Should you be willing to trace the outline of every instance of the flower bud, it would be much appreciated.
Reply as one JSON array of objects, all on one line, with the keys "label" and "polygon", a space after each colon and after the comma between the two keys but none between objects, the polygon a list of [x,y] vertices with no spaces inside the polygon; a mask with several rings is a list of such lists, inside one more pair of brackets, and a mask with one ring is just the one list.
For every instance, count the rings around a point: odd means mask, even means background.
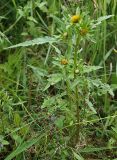
[{"label": "flower bud", "polygon": [[62,59],[61,62],[62,65],[67,65],[68,64],[68,60],[66,59]]}]

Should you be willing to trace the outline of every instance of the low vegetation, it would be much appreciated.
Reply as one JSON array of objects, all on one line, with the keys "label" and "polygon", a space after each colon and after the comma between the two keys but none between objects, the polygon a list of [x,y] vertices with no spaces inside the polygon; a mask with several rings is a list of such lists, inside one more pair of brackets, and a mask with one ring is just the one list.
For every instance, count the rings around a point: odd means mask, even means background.
[{"label": "low vegetation", "polygon": [[117,160],[117,33],[117,5],[116,0],[62,0],[26,0],[10,1],[4,0],[0,2],[0,92],[0,115],[1,119],[0,124],[0,160],[89,160],[98,159],[109,160]]}]

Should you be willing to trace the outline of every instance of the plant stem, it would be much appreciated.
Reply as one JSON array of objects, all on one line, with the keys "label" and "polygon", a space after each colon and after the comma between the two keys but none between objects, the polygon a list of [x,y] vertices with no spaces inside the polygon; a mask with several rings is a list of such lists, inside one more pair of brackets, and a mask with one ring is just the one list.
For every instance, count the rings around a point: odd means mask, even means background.
[{"label": "plant stem", "polygon": [[[78,91],[78,87],[76,84],[75,91],[75,96],[76,102],[76,106],[77,116],[76,114],[77,118],[77,122],[76,135],[76,143],[80,142],[79,141],[79,137],[80,139],[79,135],[80,131],[80,122],[79,124],[80,120],[80,114],[79,101]],[[80,38],[76,37],[76,42],[74,56],[74,80],[76,77],[76,73],[75,72],[77,68],[77,53],[78,49],[79,39]]]},{"label": "plant stem", "polygon": [[[71,96],[70,83],[68,79],[66,79],[66,85],[67,89],[68,101],[69,99],[70,109],[72,105],[71,100]],[[67,77],[67,71],[65,66],[64,70],[64,74],[65,78]]]},{"label": "plant stem", "polygon": [[[106,29],[107,25],[106,27],[107,23],[106,25],[106,19],[103,24],[104,35],[103,33],[104,37],[103,46],[103,58],[104,72],[104,82],[107,83],[107,78],[106,71],[107,73],[106,68],[105,56],[106,54]],[[104,102],[105,100],[104,107],[104,111],[107,112],[108,112],[109,108],[108,107],[108,103],[107,105],[108,100],[106,99],[108,99],[108,95],[106,93],[105,95],[105,99]],[[103,12],[103,16],[106,16],[107,3],[106,0],[104,0],[104,5]]]}]

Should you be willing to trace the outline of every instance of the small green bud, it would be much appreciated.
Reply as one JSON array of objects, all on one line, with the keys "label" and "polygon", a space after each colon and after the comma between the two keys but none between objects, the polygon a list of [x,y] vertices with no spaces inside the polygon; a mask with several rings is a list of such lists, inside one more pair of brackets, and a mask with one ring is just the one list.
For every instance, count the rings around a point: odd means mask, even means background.
[{"label": "small green bud", "polygon": [[80,72],[79,71],[77,68],[75,71],[76,74]]}]

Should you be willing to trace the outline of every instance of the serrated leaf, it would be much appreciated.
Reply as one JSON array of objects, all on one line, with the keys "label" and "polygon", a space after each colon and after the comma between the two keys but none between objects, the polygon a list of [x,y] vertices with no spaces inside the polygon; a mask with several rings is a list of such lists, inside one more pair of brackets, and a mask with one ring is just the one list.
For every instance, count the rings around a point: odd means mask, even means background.
[{"label": "serrated leaf", "polygon": [[114,16],[115,15],[105,15],[107,16],[102,16],[97,19],[98,22],[100,22],[110,18]]},{"label": "serrated leaf", "polygon": [[98,70],[102,68],[101,66],[85,66],[83,72],[84,73],[90,73],[90,72]]},{"label": "serrated leaf", "polygon": [[41,68],[32,66],[33,65],[28,65],[28,67],[30,67],[38,78],[43,77],[47,74],[46,70],[45,70]]},{"label": "serrated leaf", "polygon": [[93,106],[93,105],[90,100],[89,102],[89,99],[85,99],[86,102],[88,106],[93,112],[94,114],[98,114],[97,113],[94,107]]},{"label": "serrated leaf", "polygon": [[57,73],[59,74],[54,74],[50,75],[50,79],[49,77],[48,82],[46,86],[43,91],[47,90],[51,85],[54,85],[62,80],[63,77],[62,74]]},{"label": "serrated leaf", "polygon": [[91,27],[94,28],[99,25],[101,24],[101,22],[114,16],[115,15],[108,15],[100,17],[95,21],[98,22]]},{"label": "serrated leaf", "polygon": [[26,41],[22,43],[17,44],[6,48],[5,49],[15,48],[20,47],[25,47],[30,46],[43,44],[48,43],[53,43],[58,41],[59,40],[53,37],[49,37],[47,36],[45,37],[37,38],[32,40]]},{"label": "serrated leaf", "polygon": [[52,85],[56,84],[57,83],[62,80],[63,77],[62,74],[52,74],[50,78],[48,80],[51,84]]},{"label": "serrated leaf", "polygon": [[42,108],[48,107],[49,105],[49,107],[53,105],[54,105],[56,99],[54,98],[56,97],[49,97],[46,99],[44,99],[44,101],[41,107]]}]

